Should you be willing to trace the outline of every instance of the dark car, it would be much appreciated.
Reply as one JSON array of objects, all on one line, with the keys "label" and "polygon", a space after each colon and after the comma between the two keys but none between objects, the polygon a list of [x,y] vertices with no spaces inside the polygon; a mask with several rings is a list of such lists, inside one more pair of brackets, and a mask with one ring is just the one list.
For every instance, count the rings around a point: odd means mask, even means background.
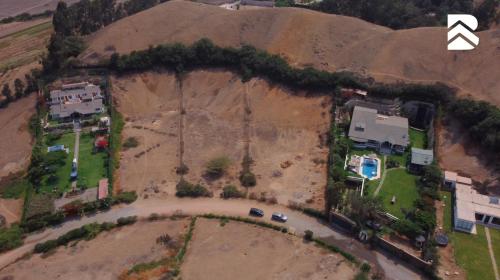
[{"label": "dark car", "polygon": [[371,220],[368,220],[365,224],[368,228],[378,231],[380,231],[382,229],[382,225],[381,224]]},{"label": "dark car", "polygon": [[251,208],[249,212],[249,215],[253,216],[262,217],[264,216],[264,211],[260,209],[256,208]]},{"label": "dark car", "polygon": [[288,218],[287,216],[281,213],[277,212],[275,212],[274,214],[273,212],[271,219],[277,221],[282,222],[286,222]]}]

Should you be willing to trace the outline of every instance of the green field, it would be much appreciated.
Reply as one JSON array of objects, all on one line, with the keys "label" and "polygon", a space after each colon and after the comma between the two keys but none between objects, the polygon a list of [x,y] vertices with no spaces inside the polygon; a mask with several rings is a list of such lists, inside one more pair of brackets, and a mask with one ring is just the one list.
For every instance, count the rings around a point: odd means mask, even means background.
[{"label": "green field", "polygon": [[489,230],[490,232],[491,240],[494,253],[496,262],[496,266],[500,269],[500,230],[491,228]]},{"label": "green field", "polygon": [[421,131],[411,128],[409,130],[410,142],[412,147],[418,148],[425,149],[426,141],[426,135],[425,131]]},{"label": "green field", "polygon": [[[442,203],[445,203],[445,208],[443,212],[443,226],[450,238],[454,251],[455,258],[460,267],[467,271],[467,279],[472,280],[478,280],[495,279],[494,272],[488,250],[487,243],[484,226],[476,225],[477,235],[470,234],[452,231],[452,213],[451,192],[441,192]],[[500,231],[496,230],[490,229],[495,256],[500,256]],[[499,265],[498,261],[499,257],[497,257],[497,266]]]},{"label": "green field", "polygon": [[93,153],[94,139],[91,135],[87,134],[82,134],[80,138],[80,143],[78,165],[78,185],[82,184],[89,188],[97,187],[99,180],[106,177],[106,173],[105,164],[107,157],[107,152],[101,152]]},{"label": "green field", "polygon": [[[58,180],[54,182],[49,182],[47,176],[43,177],[40,188],[41,192],[51,193],[53,189],[57,189],[59,191],[64,191],[70,188],[71,184],[70,179],[70,175],[71,171],[72,161],[74,157],[74,153],[75,133],[67,133],[63,134],[61,138],[55,141],[54,145],[59,145],[61,144],[70,149],[66,158],[64,166],[56,170],[56,175],[58,178]],[[44,153],[46,153],[46,147],[44,144]]]},{"label": "green field", "polygon": [[[385,207],[388,212],[400,218],[405,218],[400,208],[412,209],[415,201],[419,196],[417,189],[416,182],[418,177],[410,174],[404,169],[394,169],[387,171],[386,177],[378,195],[382,198]],[[392,205],[391,200],[394,195],[396,198],[396,202]]]}]

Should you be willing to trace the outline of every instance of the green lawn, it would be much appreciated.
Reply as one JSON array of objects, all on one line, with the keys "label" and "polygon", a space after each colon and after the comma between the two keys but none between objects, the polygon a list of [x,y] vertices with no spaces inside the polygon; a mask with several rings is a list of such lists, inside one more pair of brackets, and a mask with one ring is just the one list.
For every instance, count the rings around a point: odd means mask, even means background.
[{"label": "green lawn", "polygon": [[93,153],[94,139],[91,135],[87,134],[82,134],[80,138],[80,145],[78,165],[78,185],[83,184],[89,188],[97,187],[99,180],[107,176],[106,175],[105,162],[107,158],[107,153],[103,152]]},{"label": "green lawn", "polygon": [[24,197],[26,190],[31,186],[29,181],[25,178],[22,178],[14,180],[0,190],[0,196],[5,199],[18,199],[22,197]]},{"label": "green lawn", "polygon": [[[455,258],[457,262],[467,273],[467,279],[472,280],[495,279],[494,273],[488,250],[484,227],[476,224],[477,235],[470,234],[452,231],[452,210],[451,193],[442,191],[441,193],[442,202],[445,203],[445,208],[443,212],[443,226],[450,238],[454,251]],[[500,231],[492,229],[490,229],[495,256],[500,255]],[[497,266],[500,264],[497,256]]]},{"label": "green lawn", "polygon": [[491,228],[488,230],[490,231],[491,239],[492,244],[496,262],[497,267],[500,269],[500,230]]},{"label": "green lawn", "polygon": [[425,148],[426,140],[426,135],[425,131],[421,131],[411,128],[409,130],[410,142],[412,147],[424,149]]},{"label": "green lawn", "polygon": [[[417,176],[410,174],[404,169],[395,169],[387,171],[386,177],[378,195],[382,198],[385,207],[388,212],[400,218],[404,218],[401,208],[412,209],[415,201],[419,196],[416,185]],[[393,196],[396,196],[396,202],[392,205],[391,200]]]},{"label": "green lawn", "polygon": [[[65,163],[62,167],[57,169],[56,175],[59,179],[55,182],[48,182],[48,176],[44,176],[42,179],[41,186],[40,188],[41,192],[51,193],[54,188],[60,191],[64,191],[70,188],[71,184],[70,179],[71,167],[74,156],[74,151],[75,133],[66,133],[68,134],[63,134],[61,138],[55,141],[54,145],[62,144],[69,149],[69,153],[66,159]],[[47,152],[47,148],[44,144],[43,148],[45,153]]]}]

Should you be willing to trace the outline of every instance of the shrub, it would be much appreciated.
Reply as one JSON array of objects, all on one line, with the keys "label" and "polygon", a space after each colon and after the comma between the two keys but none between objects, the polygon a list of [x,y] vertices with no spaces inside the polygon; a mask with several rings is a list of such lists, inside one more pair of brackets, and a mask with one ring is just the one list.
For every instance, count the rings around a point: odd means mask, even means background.
[{"label": "shrub", "polygon": [[133,224],[137,221],[137,216],[131,216],[127,217],[122,217],[117,220],[117,226],[121,226]]},{"label": "shrub", "polygon": [[313,239],[313,232],[311,230],[307,230],[303,233],[305,233],[304,238],[305,240],[310,241]]},{"label": "shrub", "polygon": [[137,147],[139,143],[137,139],[138,138],[133,137],[129,137],[123,142],[122,146],[124,149],[128,149],[132,148]]},{"label": "shrub", "polygon": [[178,167],[176,169],[176,173],[180,175],[186,175],[189,171],[189,170],[188,166],[183,163]]},{"label": "shrub", "polygon": [[255,192],[251,192],[249,195],[249,199],[252,200],[257,200],[258,198],[257,194]]},{"label": "shrub", "polygon": [[247,172],[242,173],[239,178],[242,185],[246,187],[252,187],[256,185],[256,176],[251,171],[247,171]]},{"label": "shrub", "polygon": [[58,225],[64,222],[65,218],[65,216],[64,212],[60,211],[53,214],[45,216],[43,220],[44,220],[47,225],[53,226]]},{"label": "shrub", "polygon": [[273,196],[271,197],[268,199],[267,198],[267,203],[272,204],[277,204],[278,202],[276,198],[276,197]]},{"label": "shrub", "polygon": [[232,185],[228,185],[223,188],[223,192],[221,194],[221,198],[226,198],[224,199],[233,198],[241,198],[245,196],[243,192],[239,191],[236,186]]},{"label": "shrub", "polygon": [[371,267],[368,263],[364,262],[361,266],[360,268],[362,272],[367,273],[369,273],[371,269]]},{"label": "shrub", "polygon": [[34,252],[37,253],[45,253],[50,251],[54,249],[58,246],[58,242],[55,240],[48,240],[48,241],[41,243],[36,244],[34,248]]},{"label": "shrub", "polygon": [[176,196],[181,197],[207,197],[211,196],[211,193],[204,187],[199,184],[194,185],[188,182],[183,179],[181,179],[177,185],[176,188]]},{"label": "shrub", "polygon": [[137,198],[138,197],[135,191],[130,191],[132,192],[122,192],[113,197],[113,204],[124,203],[129,204],[135,201]]},{"label": "shrub", "polygon": [[206,165],[206,174],[213,177],[218,177],[222,176],[229,166],[230,166],[231,162],[229,158],[225,156],[221,156],[213,159],[209,161]]},{"label": "shrub", "polygon": [[401,164],[397,161],[393,159],[389,158],[386,163],[386,167],[387,169],[399,167],[400,165]]},{"label": "shrub", "polygon": [[23,244],[22,235],[22,230],[18,225],[14,224],[10,228],[6,228],[0,229],[0,253],[9,250],[13,249],[22,245]]}]

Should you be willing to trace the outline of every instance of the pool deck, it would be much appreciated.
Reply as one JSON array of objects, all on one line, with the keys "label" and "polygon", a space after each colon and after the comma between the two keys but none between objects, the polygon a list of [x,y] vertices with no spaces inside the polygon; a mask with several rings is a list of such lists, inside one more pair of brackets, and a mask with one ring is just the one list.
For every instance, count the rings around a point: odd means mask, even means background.
[{"label": "pool deck", "polygon": [[[356,173],[364,178],[365,178],[368,180],[376,180],[381,178],[381,160],[377,157],[375,157],[364,155],[363,156],[359,156],[359,164],[356,168]],[[371,177],[369,177],[363,174],[363,164],[366,156],[367,159],[368,158],[375,160],[377,162],[377,166],[376,171],[377,169],[377,173],[375,176]],[[352,157],[358,157],[354,155],[353,155]]]}]

